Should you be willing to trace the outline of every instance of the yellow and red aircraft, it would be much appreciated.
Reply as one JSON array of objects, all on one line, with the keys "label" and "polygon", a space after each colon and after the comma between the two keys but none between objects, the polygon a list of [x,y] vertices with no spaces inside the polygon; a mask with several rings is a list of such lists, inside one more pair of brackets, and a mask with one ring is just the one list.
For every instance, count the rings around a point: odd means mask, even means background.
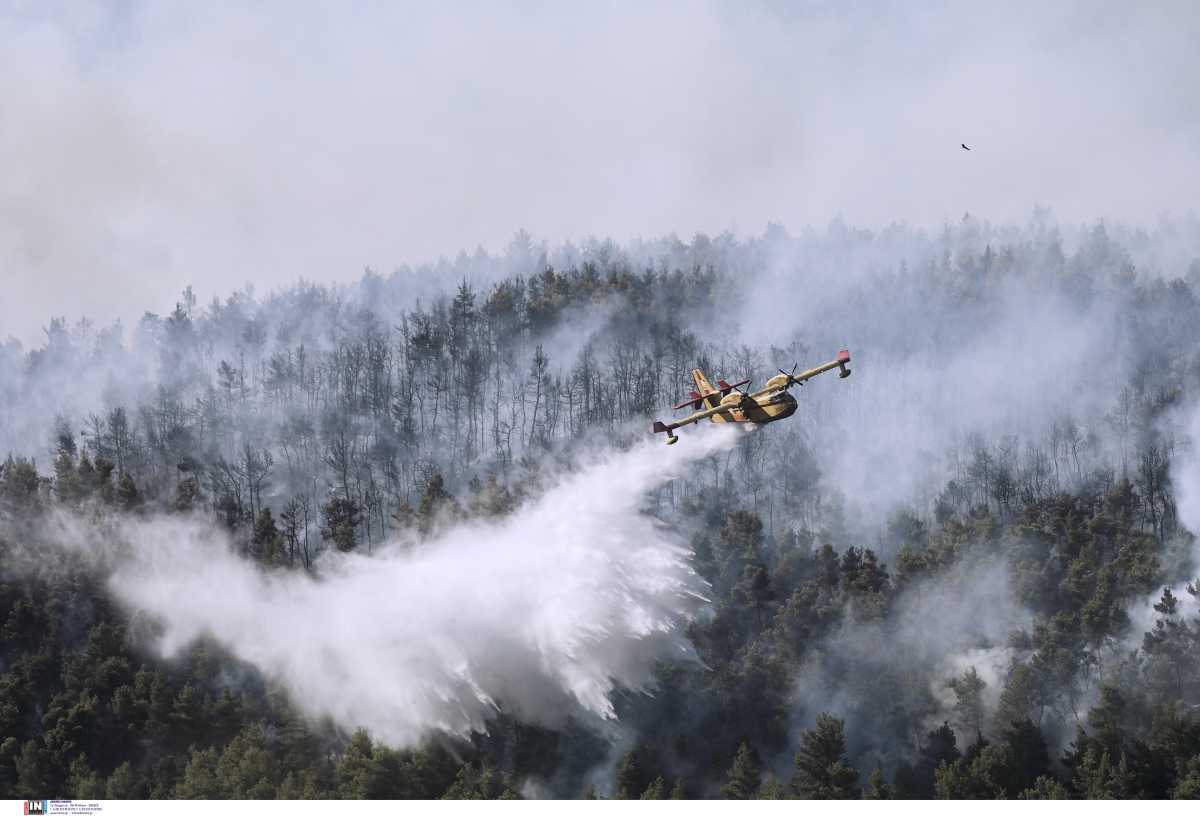
[{"label": "yellow and red aircraft", "polygon": [[692,406],[694,413],[678,421],[667,424],[658,421],[654,422],[653,432],[667,434],[667,444],[673,444],[679,440],[674,434],[674,430],[707,418],[714,422],[744,422],[763,424],[790,417],[798,408],[797,400],[787,391],[792,385],[799,385],[823,372],[838,368],[840,378],[848,377],[851,372],[847,365],[850,361],[850,351],[842,349],[834,360],[796,374],[794,365],[792,373],[782,371],[769,379],[763,389],[753,393],[742,391],[740,387],[749,384],[749,379],[732,385],[718,379],[718,387],[714,388],[700,369],[693,369],[692,375],[696,388],[690,395],[690,399],[673,406],[674,410]]}]

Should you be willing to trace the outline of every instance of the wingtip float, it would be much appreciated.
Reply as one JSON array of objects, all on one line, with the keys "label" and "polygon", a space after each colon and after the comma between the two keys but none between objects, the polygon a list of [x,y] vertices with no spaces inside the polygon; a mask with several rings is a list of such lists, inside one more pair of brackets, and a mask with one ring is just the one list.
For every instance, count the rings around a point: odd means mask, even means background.
[{"label": "wingtip float", "polygon": [[835,368],[839,369],[839,378],[847,378],[851,372],[847,365],[851,359],[849,351],[843,348],[833,360],[799,373],[782,371],[769,379],[762,390],[751,393],[740,389],[751,381],[745,380],[731,385],[720,379],[715,388],[700,369],[693,369],[692,375],[695,386],[688,399],[672,407],[676,410],[691,406],[693,413],[678,421],[670,423],[654,421],[653,433],[666,433],[668,446],[679,441],[674,432],[678,428],[706,419],[715,422],[730,422],[764,424],[789,417],[798,409],[797,400],[787,391],[794,385],[803,385],[807,380]]}]

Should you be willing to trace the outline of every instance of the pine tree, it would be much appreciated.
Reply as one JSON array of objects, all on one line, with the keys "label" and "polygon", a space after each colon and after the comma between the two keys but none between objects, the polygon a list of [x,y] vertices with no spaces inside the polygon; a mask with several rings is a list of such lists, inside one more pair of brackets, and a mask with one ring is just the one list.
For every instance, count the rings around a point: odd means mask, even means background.
[{"label": "pine tree", "polygon": [[1013,668],[1001,694],[995,718],[998,727],[1006,726],[1011,723],[1033,718],[1036,711],[1037,694],[1032,670],[1027,664],[1017,663]]},{"label": "pine tree", "polygon": [[347,552],[354,550],[357,545],[357,528],[361,521],[361,511],[357,503],[351,499],[335,496],[321,508],[324,522],[321,532],[324,539],[331,541],[340,552]]},{"label": "pine tree", "polygon": [[95,479],[96,489],[102,501],[109,504],[114,503],[115,495],[112,477],[115,467],[114,463],[105,457],[98,456],[95,461]]},{"label": "pine tree", "polygon": [[55,461],[55,472],[54,487],[55,493],[61,503],[71,505],[77,503],[82,497],[82,486],[79,474],[76,468],[73,450],[60,449]]},{"label": "pine tree", "polygon": [[120,799],[125,800],[143,798],[143,786],[127,760],[119,765],[110,776],[107,782],[105,798],[110,799]]},{"label": "pine tree", "polygon": [[781,800],[789,798],[789,793],[786,785],[782,782],[772,773],[768,773],[766,779],[762,784],[757,798],[763,800]]},{"label": "pine tree", "polygon": [[1014,796],[1034,785],[1038,779],[1050,772],[1050,760],[1046,741],[1040,729],[1031,721],[1027,719],[1010,725],[1004,734],[1004,746],[1009,760],[1009,774],[1004,784],[1009,794]]},{"label": "pine tree", "polygon": [[184,799],[212,799],[221,798],[226,795],[219,766],[220,755],[216,747],[203,750],[193,750],[173,791],[173,798]]},{"label": "pine tree", "polygon": [[741,616],[753,618],[755,630],[761,630],[765,624],[764,616],[775,596],[766,567],[761,564],[746,564],[741,578],[733,589],[733,599],[741,611]]},{"label": "pine tree", "polygon": [[435,472],[430,478],[425,487],[417,512],[419,529],[422,535],[428,535],[436,522],[440,513],[454,506],[454,498],[446,491],[443,476],[439,473]]},{"label": "pine tree", "polygon": [[986,684],[972,665],[963,674],[951,679],[948,685],[955,695],[956,701],[954,708],[958,723],[968,732],[977,734],[982,732],[984,714],[983,695]]},{"label": "pine tree", "polygon": [[944,763],[935,768],[935,794],[937,799],[996,799],[1005,797],[1004,781],[1009,775],[1008,757],[1002,746],[988,744],[973,757],[963,757],[951,763]]},{"label": "pine tree", "polygon": [[175,497],[173,502],[174,508],[177,512],[186,513],[192,511],[201,495],[200,485],[196,477],[190,476],[177,483]]},{"label": "pine tree", "polygon": [[845,799],[854,797],[858,774],[847,762],[843,721],[828,714],[821,714],[817,718],[814,728],[804,732],[801,747],[795,758],[798,771],[794,781],[794,786],[802,797],[814,799]]},{"label": "pine tree", "polygon": [[615,797],[619,799],[638,799],[648,784],[636,749],[630,749],[618,762],[615,769]]},{"label": "pine tree", "polygon": [[48,798],[54,793],[51,789],[52,781],[49,753],[39,744],[41,740],[29,739],[24,743],[14,760],[16,775],[16,788],[21,791],[27,791],[30,798]]},{"label": "pine tree", "polygon": [[352,736],[336,766],[336,780],[338,797],[345,799],[364,799],[369,798],[373,749],[372,741],[365,730],[359,728]]},{"label": "pine tree", "polygon": [[756,754],[744,740],[740,745],[734,760],[733,764],[727,774],[727,779],[720,792],[724,798],[742,800],[756,798],[761,782],[761,769]]},{"label": "pine tree", "polygon": [[71,762],[68,784],[68,791],[73,799],[92,800],[105,798],[105,785],[88,763],[86,756],[81,754]]},{"label": "pine tree", "polygon": [[282,563],[282,542],[281,537],[270,509],[265,507],[259,514],[254,527],[251,542],[251,550],[253,555],[258,561],[266,566],[273,566]]},{"label": "pine tree", "polygon": [[1032,786],[1019,794],[1018,799],[1025,800],[1069,800],[1069,792],[1058,780],[1050,776],[1039,776]]},{"label": "pine tree", "polygon": [[0,510],[7,510],[12,513],[21,515],[34,512],[40,507],[39,496],[41,480],[33,463],[22,457],[14,457],[10,454],[5,462],[0,467]]},{"label": "pine tree", "polygon": [[116,496],[118,507],[126,512],[133,512],[139,508],[142,503],[142,497],[130,473],[126,472],[119,477]]},{"label": "pine tree", "polygon": [[1172,795],[1174,799],[1187,800],[1195,800],[1200,799],[1200,754],[1187,761],[1180,771],[1177,784]]},{"label": "pine tree", "polygon": [[98,478],[96,470],[86,450],[81,453],[76,472],[80,499],[86,500],[94,494],[98,485]]},{"label": "pine tree", "polygon": [[888,800],[892,798],[891,786],[886,781],[883,776],[881,769],[877,767],[869,776],[863,792],[863,799],[868,800]]},{"label": "pine tree", "polygon": [[660,775],[655,778],[641,795],[641,800],[664,800],[668,798],[665,778]]}]

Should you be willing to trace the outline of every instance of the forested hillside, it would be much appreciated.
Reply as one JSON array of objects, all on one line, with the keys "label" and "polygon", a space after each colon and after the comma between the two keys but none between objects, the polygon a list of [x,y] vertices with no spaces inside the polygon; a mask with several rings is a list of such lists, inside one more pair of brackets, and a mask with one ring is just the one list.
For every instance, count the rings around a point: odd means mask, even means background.
[{"label": "forested hillside", "polygon": [[[539,248],[522,232],[502,257],[476,256],[336,287],[304,282],[261,296],[248,289],[201,305],[189,288],[164,316],[148,313],[131,332],[54,317],[41,347],[0,346],[0,441],[12,452],[0,468],[0,786],[5,797],[531,797],[1200,798],[1200,566],[1190,525],[1200,518],[1188,481],[1200,384],[1200,264],[1195,223],[1168,224],[1151,233],[1111,225],[1064,231],[1039,212],[1027,226],[1001,228],[968,217],[934,235],[900,225],[876,234],[840,224],[794,236],[774,225],[761,237]],[[689,463],[685,477],[651,484],[638,509],[688,547],[706,603],[683,620],[692,653],[655,651],[652,689],[611,689],[612,717],[530,718],[502,698],[468,740],[431,720],[418,744],[398,744],[361,716],[315,716],[288,673],[211,633],[165,649],[166,623],[136,610],[111,577],[122,552],[101,543],[172,518],[212,528],[277,591],[337,580],[346,560],[437,550],[450,534],[500,544],[507,522],[599,459],[618,466],[690,387],[693,366],[731,382],[825,361],[846,345],[855,357],[850,380],[817,378],[796,393],[800,412]],[[660,459],[704,443],[692,427]],[[466,608],[495,592],[483,585],[454,601]],[[367,603],[363,628],[389,632]]]}]

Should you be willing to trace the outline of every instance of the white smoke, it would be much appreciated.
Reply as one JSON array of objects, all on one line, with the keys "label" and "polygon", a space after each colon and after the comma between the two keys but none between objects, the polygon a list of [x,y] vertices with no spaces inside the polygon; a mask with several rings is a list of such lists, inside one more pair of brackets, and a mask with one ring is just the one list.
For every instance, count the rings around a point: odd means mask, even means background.
[{"label": "white smoke", "polygon": [[[1200,407],[1195,407],[1183,430],[1188,443],[1187,448],[1174,461],[1172,469],[1172,479],[1175,490],[1178,516],[1181,523],[1195,536],[1200,536]],[[1200,539],[1197,539],[1193,562],[1200,563]]]},{"label": "white smoke", "polygon": [[[670,449],[649,440],[580,469],[505,521],[461,525],[411,552],[395,545],[375,557],[348,555],[334,559],[319,579],[293,573],[269,574],[231,552],[227,536],[201,520],[176,517],[124,521],[118,524],[111,587],[124,604],[163,622],[162,649],[168,657],[199,636],[208,635],[289,688],[295,701],[314,717],[328,716],[347,729],[364,727],[393,745],[410,746],[435,732],[459,736],[485,731],[490,716],[502,709],[531,722],[553,725],[572,715],[612,720],[614,689],[650,690],[656,661],[695,659],[683,628],[705,601],[706,586],[689,565],[690,553],[669,529],[640,510],[647,490],[681,474],[699,458],[733,444],[737,430],[706,427]],[[56,530],[55,541],[78,540],[81,527],[74,530]]]},{"label": "white smoke", "polygon": [[[1179,613],[1182,618],[1190,618],[1200,612],[1200,601],[1186,590],[1193,577],[1200,577],[1200,405],[1192,405],[1179,415],[1182,443],[1171,463],[1171,478],[1178,520],[1184,529],[1183,537],[1177,541],[1169,542],[1165,557],[1171,589],[1179,603]],[[1153,629],[1160,613],[1153,608],[1160,600],[1163,587],[1157,587],[1147,595],[1131,603],[1126,611],[1132,624],[1123,643],[1127,649],[1137,649],[1141,644],[1144,633]]]}]

